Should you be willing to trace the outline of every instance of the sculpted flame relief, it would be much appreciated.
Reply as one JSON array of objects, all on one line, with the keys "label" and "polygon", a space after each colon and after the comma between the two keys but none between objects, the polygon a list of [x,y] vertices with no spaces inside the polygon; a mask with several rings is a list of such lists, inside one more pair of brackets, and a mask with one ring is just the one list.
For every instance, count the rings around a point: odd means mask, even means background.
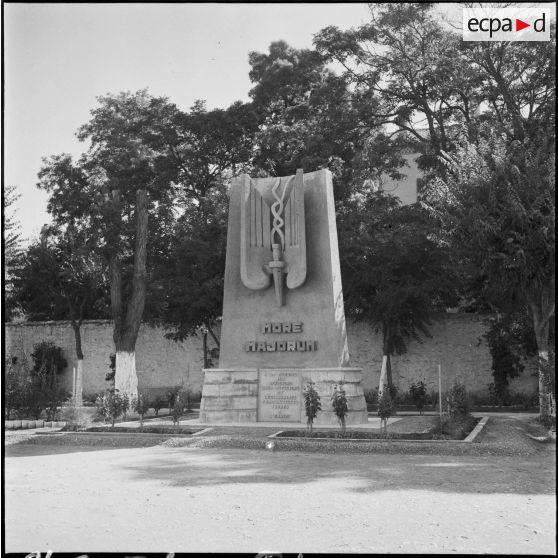
[{"label": "sculpted flame relief", "polygon": [[295,176],[279,178],[265,178],[255,179],[245,176],[243,186],[243,194],[241,204],[241,281],[248,289],[261,290],[269,288],[273,277],[277,306],[284,306],[284,284],[290,289],[295,289],[302,285],[306,278],[306,246],[303,172],[299,169]]}]

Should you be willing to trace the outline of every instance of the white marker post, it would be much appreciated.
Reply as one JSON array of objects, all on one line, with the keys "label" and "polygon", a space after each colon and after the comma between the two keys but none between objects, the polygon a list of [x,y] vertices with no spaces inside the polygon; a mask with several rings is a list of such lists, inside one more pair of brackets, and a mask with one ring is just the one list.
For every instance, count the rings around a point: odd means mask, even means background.
[{"label": "white marker post", "polygon": [[440,427],[442,424],[442,393],[441,372],[441,364],[439,364],[438,367],[438,377],[439,397],[439,409],[440,423]]},{"label": "white marker post", "polygon": [[76,369],[74,366],[73,371],[73,401],[74,405],[76,404],[77,392],[77,384]]}]

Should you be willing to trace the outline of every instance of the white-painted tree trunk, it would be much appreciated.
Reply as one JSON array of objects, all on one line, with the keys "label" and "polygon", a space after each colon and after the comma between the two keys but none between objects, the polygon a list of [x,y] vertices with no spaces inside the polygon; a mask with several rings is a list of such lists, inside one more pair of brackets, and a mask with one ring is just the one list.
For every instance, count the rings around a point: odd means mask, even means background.
[{"label": "white-painted tree trunk", "polygon": [[131,399],[138,396],[138,381],[135,362],[135,352],[117,351],[116,354],[115,389],[119,390],[119,395],[127,395]]},{"label": "white-painted tree trunk", "polygon": [[383,354],[381,371],[379,383],[379,388],[378,393],[380,397],[382,394],[384,385],[388,386],[387,385],[387,362],[388,356]]},{"label": "white-painted tree trunk", "polygon": [[83,406],[83,359],[78,359],[77,362],[76,379],[75,384],[75,388],[74,395],[75,393],[75,398],[74,402],[75,406]]},{"label": "white-painted tree trunk", "polygon": [[[545,416],[549,414],[555,414],[556,410],[555,407],[555,403],[552,391],[549,387],[548,382],[545,381],[545,376],[551,373],[549,369],[549,352],[546,350],[538,350],[539,362],[539,393],[541,412],[541,416]],[[543,366],[545,370],[543,372]]]}]

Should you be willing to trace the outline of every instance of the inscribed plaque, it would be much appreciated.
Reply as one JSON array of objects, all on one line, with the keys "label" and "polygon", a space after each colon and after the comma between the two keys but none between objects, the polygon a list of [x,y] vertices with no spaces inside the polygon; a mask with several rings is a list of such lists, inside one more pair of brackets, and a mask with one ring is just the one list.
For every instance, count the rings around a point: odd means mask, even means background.
[{"label": "inscribed plaque", "polygon": [[259,376],[258,420],[265,422],[300,422],[301,412],[301,386],[300,371],[291,369],[260,369]]}]

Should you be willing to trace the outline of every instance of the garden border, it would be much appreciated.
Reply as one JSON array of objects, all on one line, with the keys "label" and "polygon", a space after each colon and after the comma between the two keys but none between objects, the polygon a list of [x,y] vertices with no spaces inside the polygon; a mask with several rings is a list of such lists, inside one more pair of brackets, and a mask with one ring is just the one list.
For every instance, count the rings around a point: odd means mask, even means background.
[{"label": "garden border", "polygon": [[[66,421],[50,421],[40,420],[25,419],[21,420],[4,420],[4,429],[9,430],[21,430],[41,428],[61,428],[66,426]],[[23,423],[26,423],[24,427]]]},{"label": "garden border", "polygon": [[297,437],[279,436],[284,430],[276,432],[267,436],[269,438],[281,440],[316,441],[338,441],[351,443],[352,442],[363,443],[378,442],[407,443],[411,442],[424,443],[448,443],[455,444],[472,443],[480,433],[488,421],[489,417],[485,416],[480,418],[479,422],[464,440],[423,440],[379,438],[369,439],[331,438],[309,437]]},{"label": "garden border", "polygon": [[149,436],[157,438],[171,438],[182,437],[191,438],[200,432],[189,434],[177,432],[162,433],[144,432],[105,432],[99,431],[95,432],[79,431],[65,431],[57,430],[55,431],[36,432],[37,435],[50,436],[56,436],[60,437],[68,435],[87,436],[115,437],[125,436],[127,435],[145,437]]}]

